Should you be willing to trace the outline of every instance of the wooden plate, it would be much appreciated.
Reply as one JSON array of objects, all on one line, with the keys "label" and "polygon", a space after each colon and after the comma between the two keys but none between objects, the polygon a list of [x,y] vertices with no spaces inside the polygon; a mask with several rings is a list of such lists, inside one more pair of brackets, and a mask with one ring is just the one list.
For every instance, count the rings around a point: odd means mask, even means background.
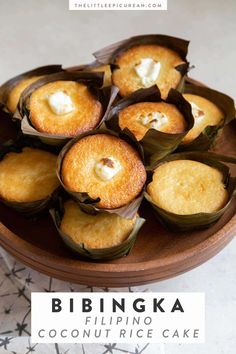
[{"label": "wooden plate", "polygon": [[[45,216],[39,220],[29,220],[9,208],[0,204],[0,245],[15,257],[27,265],[47,275],[71,282],[102,287],[118,287],[139,285],[169,278],[185,272],[201,264],[211,258],[226,246],[234,236],[236,232],[236,200],[234,199],[228,212],[211,228],[203,231],[188,233],[177,234],[167,231],[156,221],[148,204],[144,201],[141,208],[141,213],[147,220],[138,237],[135,246],[128,256],[114,261],[102,262],[85,261],[75,256],[64,244],[58,235],[49,216]],[[215,150],[227,154],[235,155],[236,147],[236,125],[234,120],[224,131],[217,144]],[[16,135],[15,127],[6,114],[0,112],[0,143]],[[232,167],[232,172],[236,175],[236,167]]]}]

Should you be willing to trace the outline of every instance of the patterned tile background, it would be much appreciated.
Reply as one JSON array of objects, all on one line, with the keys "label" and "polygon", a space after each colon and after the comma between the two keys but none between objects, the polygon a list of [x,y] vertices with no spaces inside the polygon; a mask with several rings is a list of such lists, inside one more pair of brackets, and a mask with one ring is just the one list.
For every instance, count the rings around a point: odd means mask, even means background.
[{"label": "patterned tile background", "polygon": [[[31,306],[30,295],[32,291],[59,292],[89,292],[106,292],[112,289],[105,288],[98,288],[68,283],[43,275],[23,265],[17,261],[0,248],[0,354],[12,353],[13,354],[28,354],[30,353],[41,354],[120,354],[124,353],[131,354],[151,354],[153,345],[145,344],[147,345],[133,344],[129,345],[110,343],[102,345],[94,344],[48,344],[31,344],[29,337],[31,332],[30,325],[30,318]],[[113,289],[112,291],[124,291],[135,292],[137,288]],[[162,346],[155,346],[155,353],[163,354]],[[138,291],[148,291],[148,287],[144,286],[138,288]]]}]

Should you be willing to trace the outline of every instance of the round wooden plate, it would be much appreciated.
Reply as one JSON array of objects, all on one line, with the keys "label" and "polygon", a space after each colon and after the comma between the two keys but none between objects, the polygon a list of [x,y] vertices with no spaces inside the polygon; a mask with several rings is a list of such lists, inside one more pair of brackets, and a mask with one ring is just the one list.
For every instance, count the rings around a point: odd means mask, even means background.
[{"label": "round wooden plate", "polygon": [[[136,244],[128,256],[110,262],[96,262],[84,260],[74,255],[64,244],[57,233],[49,215],[37,220],[27,219],[4,205],[0,204],[0,245],[15,257],[27,265],[47,275],[71,282],[101,287],[118,287],[139,285],[169,278],[185,272],[201,264],[211,258],[226,246],[234,236],[236,232],[236,200],[234,199],[228,212],[212,227],[206,230],[187,233],[172,233],[164,229],[155,219],[149,205],[144,201],[141,208],[141,215],[147,219],[146,223],[139,233]],[[227,154],[235,155],[236,147],[236,126],[235,121],[226,127],[214,150]],[[0,116],[0,143],[17,135],[15,127],[6,114],[1,111]],[[232,173],[236,175],[236,167],[232,167]]]}]

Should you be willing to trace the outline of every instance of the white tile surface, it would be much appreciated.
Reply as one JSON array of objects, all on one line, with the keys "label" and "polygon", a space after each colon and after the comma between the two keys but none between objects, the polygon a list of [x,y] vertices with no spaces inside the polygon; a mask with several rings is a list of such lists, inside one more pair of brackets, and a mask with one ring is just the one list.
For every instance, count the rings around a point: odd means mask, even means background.
[{"label": "white tile surface", "polygon": [[[62,63],[66,65],[73,65],[92,60],[90,53],[103,46],[131,35],[146,33],[164,33],[182,37],[191,40],[189,59],[196,67],[192,72],[192,76],[215,88],[223,91],[236,98],[235,72],[236,54],[235,38],[236,32],[236,0],[221,1],[209,0],[168,0],[169,9],[167,12],[115,11],[81,11],[68,12],[68,0],[0,0],[0,82],[31,68],[50,63]],[[236,281],[235,277],[236,261],[236,239],[228,247],[212,260],[192,271],[176,278],[149,286],[154,291],[205,291],[207,300],[206,318],[207,322],[207,343],[203,345],[169,345],[165,346],[165,354],[222,354],[234,354],[236,350],[236,333],[235,329],[236,311]]]}]

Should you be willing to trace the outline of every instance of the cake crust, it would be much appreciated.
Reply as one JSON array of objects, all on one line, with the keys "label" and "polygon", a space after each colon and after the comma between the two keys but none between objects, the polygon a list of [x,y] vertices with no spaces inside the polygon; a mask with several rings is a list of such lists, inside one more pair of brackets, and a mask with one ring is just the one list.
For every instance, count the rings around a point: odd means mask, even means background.
[{"label": "cake crust", "polygon": [[59,182],[56,175],[56,162],[57,158],[54,154],[41,150],[26,147],[19,153],[11,152],[5,155],[3,159],[0,162],[0,198],[1,198],[7,201],[26,202],[31,202],[45,199],[53,193],[59,185]]},{"label": "cake crust", "polygon": [[211,213],[219,210],[227,203],[229,196],[222,180],[222,173],[217,169],[197,161],[187,160],[177,160],[164,163],[156,168],[154,172],[152,181],[147,187],[147,191],[156,205],[165,210],[180,215],[187,215],[199,213]]},{"label": "cake crust", "polygon": [[96,249],[113,247],[120,244],[126,240],[132,231],[136,220],[137,216],[130,220],[121,217],[115,214],[101,213],[95,215],[91,215],[83,212],[77,204],[73,200],[69,200],[64,203],[64,213],[60,227],[61,231],[71,238],[71,240],[77,244],[83,244],[87,248]]},{"label": "cake crust", "polygon": [[200,110],[204,116],[203,118],[199,117],[200,118],[195,118],[195,122],[194,126],[183,139],[182,143],[185,144],[189,143],[198,137],[204,130],[207,126],[215,126],[219,124],[224,119],[224,115],[222,111],[212,102],[205,98],[201,96],[185,93],[187,94],[183,94],[184,98],[189,102],[191,102],[195,104]]},{"label": "cake crust", "polygon": [[129,106],[122,110],[119,114],[119,125],[121,129],[127,128],[136,136],[137,140],[141,140],[150,128],[142,124],[141,118],[146,116],[146,117],[154,112],[160,112],[165,114],[168,118],[168,122],[162,125],[158,130],[159,131],[171,134],[183,133],[187,128],[187,123],[184,118],[182,114],[173,104],[169,104],[164,102],[141,102]]},{"label": "cake crust", "polygon": [[157,45],[139,45],[131,48],[120,54],[116,59],[115,64],[119,66],[119,68],[114,70],[112,74],[112,81],[120,90],[120,95],[124,97],[139,89],[144,87],[141,82],[134,69],[135,66],[139,64],[142,58],[150,58],[161,63],[161,67],[159,75],[155,83],[159,88],[163,98],[167,97],[170,88],[176,88],[181,80],[181,73],[174,68],[177,66],[184,63],[178,53],[168,48]]},{"label": "cake crust", "polygon": [[29,78],[21,80],[10,92],[8,98],[7,103],[7,107],[10,112],[13,113],[15,112],[21,95],[24,90],[33,83],[43,77],[44,76],[34,76]]},{"label": "cake crust", "polygon": [[[81,133],[94,129],[100,121],[102,117],[102,105],[92,94],[86,85],[72,81],[55,81],[42,86],[34,91],[31,95],[29,105],[30,119],[34,127],[40,132],[50,134],[71,136],[72,137]],[[52,111],[47,101],[48,96],[53,94],[56,92],[62,92],[68,95],[72,101],[74,107],[73,111],[59,116]]]},{"label": "cake crust", "polygon": [[[139,155],[136,150],[123,140],[109,134],[98,134],[87,136],[81,139],[71,147],[65,156],[62,163],[61,174],[62,181],[69,190],[75,192],[87,192],[91,198],[95,199],[99,197],[101,199],[98,205],[101,208],[106,208],[111,209],[120,207],[130,202],[138,196],[141,192],[146,179],[146,171]],[[107,157],[109,159],[115,159],[119,165],[119,170],[111,179],[103,180],[97,175],[95,167],[98,163],[106,161]]]}]

